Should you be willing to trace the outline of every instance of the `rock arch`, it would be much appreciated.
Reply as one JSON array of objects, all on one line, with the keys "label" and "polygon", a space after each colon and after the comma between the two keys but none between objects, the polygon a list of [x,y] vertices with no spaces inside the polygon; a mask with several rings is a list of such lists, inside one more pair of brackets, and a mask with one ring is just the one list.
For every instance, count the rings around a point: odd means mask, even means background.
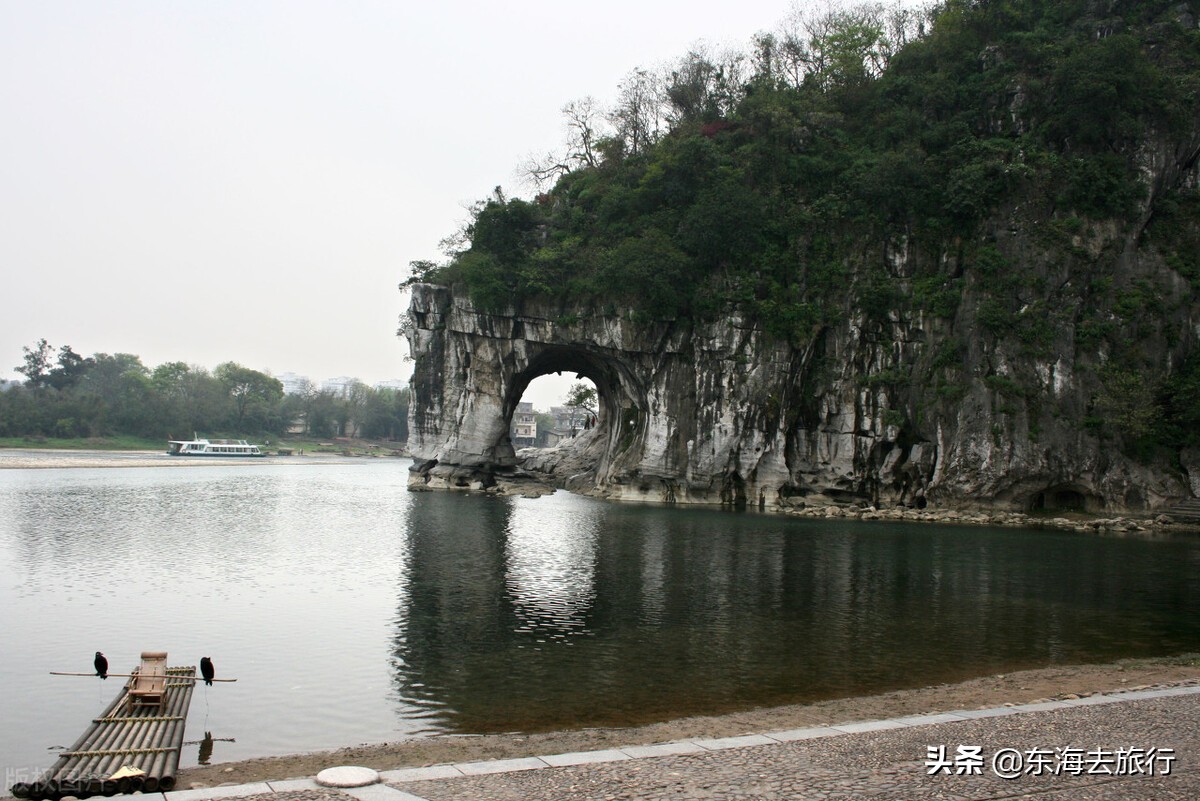
[{"label": "rock arch", "polygon": [[[494,313],[477,309],[463,293],[441,286],[416,284],[402,329],[414,360],[409,448],[415,459],[408,485],[413,489],[481,489],[524,477],[508,434],[512,414],[530,380],[547,373],[574,372],[595,382],[601,405],[599,432],[588,436],[595,469],[569,488],[615,499],[768,508],[814,502],[840,503],[834,495],[894,501],[927,484],[936,467],[936,447],[929,443],[899,442],[877,412],[878,398],[863,392],[854,362],[864,357],[845,351],[854,340],[816,337],[809,348],[797,349],[734,317],[706,322],[649,320],[604,309],[566,309],[532,303]],[[833,364],[846,375],[816,392],[818,376],[829,375]]]},{"label": "rock arch", "polygon": [[595,467],[597,473],[607,473],[614,459],[631,451],[629,447],[621,447],[626,431],[621,425],[630,418],[629,412],[645,406],[645,390],[632,366],[618,356],[580,343],[560,344],[531,343],[528,364],[513,376],[507,387],[502,412],[509,423],[517,405],[530,383],[537,378],[550,374],[573,373],[592,382],[597,389],[598,403]]},{"label": "rock arch", "polygon": [[[587,436],[595,467],[568,488],[615,499],[753,507],[944,505],[1027,509],[1042,492],[1041,504],[1099,509],[1153,504],[1155,498],[1182,495],[1174,479],[1146,477],[1138,467],[1104,452],[1045,415],[1039,420],[1046,443],[1073,443],[1072,447],[1034,447],[1030,438],[1003,439],[994,388],[980,379],[966,383],[962,395],[947,400],[927,380],[895,381],[898,374],[924,375],[937,348],[918,318],[897,318],[882,332],[878,323],[855,318],[811,332],[801,345],[779,340],[734,315],[705,321],[648,319],[605,306],[568,308],[536,301],[496,312],[477,309],[463,291],[417,283],[402,328],[415,363],[409,421],[412,489],[488,488],[525,474],[508,436],[512,414],[530,380],[551,372],[574,372],[595,382],[601,405],[599,430]],[[1004,414],[1027,425],[1028,410]],[[1129,493],[1143,487],[1146,493],[1134,504]]]},{"label": "rock arch", "polygon": [[416,363],[410,419],[410,449],[416,458],[409,486],[416,488],[486,488],[505,478],[519,478],[521,474],[509,435],[511,418],[526,388],[535,378],[554,373],[574,373],[595,383],[599,402],[596,473],[598,483],[636,458],[646,427],[647,390],[640,368],[613,341],[594,336],[579,336],[579,330],[538,313],[496,315],[480,312],[445,288],[419,284],[414,290],[405,331]]}]

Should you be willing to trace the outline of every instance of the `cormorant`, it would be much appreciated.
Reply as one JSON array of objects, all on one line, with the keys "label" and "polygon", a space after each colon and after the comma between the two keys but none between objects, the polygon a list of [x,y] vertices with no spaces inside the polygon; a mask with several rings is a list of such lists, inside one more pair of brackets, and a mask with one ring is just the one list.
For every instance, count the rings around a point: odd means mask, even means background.
[{"label": "cormorant", "polygon": [[213,664],[209,657],[206,656],[201,658],[200,663],[200,668],[202,676],[205,680],[205,684],[211,686],[215,673]]},{"label": "cormorant", "polygon": [[100,651],[96,651],[94,659],[94,666],[96,671],[96,675],[103,679],[107,679],[108,667],[108,662],[104,655]]}]

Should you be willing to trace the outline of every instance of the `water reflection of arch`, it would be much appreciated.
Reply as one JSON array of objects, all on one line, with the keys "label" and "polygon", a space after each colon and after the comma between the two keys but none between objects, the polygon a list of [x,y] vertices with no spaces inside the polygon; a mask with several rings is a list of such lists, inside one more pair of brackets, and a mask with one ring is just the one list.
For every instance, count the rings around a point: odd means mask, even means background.
[{"label": "water reflection of arch", "polygon": [[595,548],[604,503],[569,497],[566,505],[545,497],[535,501],[487,496],[428,493],[411,506],[407,527],[409,563],[406,568],[393,640],[393,675],[403,714],[411,715],[414,707],[428,720],[429,731],[481,730],[520,728],[523,709],[544,716],[547,704],[556,706],[564,688],[574,691],[575,682],[555,647],[576,637],[587,638],[593,630]]},{"label": "water reflection of arch", "polygon": [[550,499],[539,499],[534,502],[521,503],[520,513],[511,517],[505,544],[505,586],[517,625],[516,634],[533,634],[535,643],[542,640],[560,640],[588,634],[596,594],[595,579],[595,560],[603,507],[594,503],[562,504]]},{"label": "water reflection of arch", "polygon": [[[396,630],[397,682],[408,699],[422,697],[441,731],[533,730],[578,725],[624,725],[682,715],[891,690],[1032,665],[1113,656],[1109,644],[1133,637],[1164,653],[1200,635],[1200,592],[1174,564],[1185,564],[1200,548],[1180,545],[1180,558],[1165,561],[1138,544],[1025,532],[883,524],[871,526],[746,514],[612,504],[564,495],[529,501],[434,494],[422,494],[412,509],[410,607]],[[559,503],[594,516],[592,534],[577,541],[556,530],[551,507]],[[1165,607],[1195,614],[1183,621]]]},{"label": "water reflection of arch", "polygon": [[420,709],[435,730],[453,729],[453,699],[471,688],[477,679],[471,672],[483,653],[500,650],[501,632],[511,628],[511,617],[503,583],[504,541],[497,533],[507,530],[512,505],[509,498],[444,493],[425,493],[410,507],[406,525],[409,560],[395,624],[393,658],[394,682],[402,700]]}]

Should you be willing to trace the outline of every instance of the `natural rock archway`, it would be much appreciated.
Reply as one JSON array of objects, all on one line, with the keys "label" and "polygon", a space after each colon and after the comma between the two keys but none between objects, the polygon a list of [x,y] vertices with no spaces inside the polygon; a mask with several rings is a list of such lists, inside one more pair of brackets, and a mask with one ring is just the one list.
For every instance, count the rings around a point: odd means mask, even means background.
[{"label": "natural rock archway", "polygon": [[570,309],[532,303],[497,313],[476,309],[464,292],[440,286],[416,283],[402,328],[415,361],[410,412],[411,489],[487,488],[528,477],[509,439],[510,418],[530,380],[547,373],[573,372],[594,382],[599,395],[599,423],[583,442],[591,469],[572,478],[569,488],[613,499],[774,507],[838,504],[876,507],[942,505],[1020,509],[1082,502],[1090,510],[1148,509],[1189,493],[1179,476],[1132,462],[1075,427],[1094,390],[1076,381],[1069,363],[1033,364],[1034,373],[1049,375],[1043,394],[1014,399],[979,366],[1004,362],[1003,343],[969,348],[963,366],[968,379],[951,396],[918,376],[934,374],[946,323],[900,313],[880,322],[850,315],[841,323],[816,330],[803,346],[780,341],[734,316],[706,322],[652,320],[607,309]]},{"label": "natural rock archway", "polygon": [[647,427],[640,411],[647,406],[645,367],[637,355],[620,346],[621,331],[609,331],[603,336],[575,337],[563,335],[571,326],[535,314],[493,315],[478,312],[445,288],[419,284],[414,288],[406,333],[417,364],[413,381],[415,401],[411,414],[410,450],[418,459],[411,484],[415,487],[446,488],[490,487],[498,478],[518,478],[517,459],[508,433],[512,415],[531,380],[552,373],[574,373],[595,383],[599,404],[595,475],[600,482],[629,468]]},{"label": "natural rock archway", "polygon": [[596,466],[583,490],[619,499],[770,507],[816,500],[876,502],[882,486],[889,500],[913,500],[922,495],[934,468],[936,449],[931,443],[897,443],[877,414],[850,396],[848,410],[804,394],[800,377],[828,356],[824,339],[804,351],[768,341],[758,330],[732,319],[703,326],[683,322],[635,321],[616,315],[564,315],[551,309],[531,307],[496,315],[475,309],[468,299],[443,286],[414,285],[405,331],[415,363],[409,447],[416,460],[409,484],[414,488],[481,488],[522,474],[508,434],[512,414],[530,380],[551,372],[574,372],[596,383],[600,404],[598,432],[591,437]]}]

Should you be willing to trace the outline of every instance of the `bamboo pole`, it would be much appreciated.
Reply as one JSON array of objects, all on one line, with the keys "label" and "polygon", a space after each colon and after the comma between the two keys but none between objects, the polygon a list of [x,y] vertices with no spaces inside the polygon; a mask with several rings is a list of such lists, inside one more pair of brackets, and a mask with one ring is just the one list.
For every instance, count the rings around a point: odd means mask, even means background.
[{"label": "bamboo pole", "polygon": [[115,735],[99,757],[95,771],[103,777],[109,776],[121,767],[127,757],[123,752],[136,746],[146,725],[142,719],[137,722],[128,724],[114,723]]},{"label": "bamboo pole", "polygon": [[[155,759],[153,763],[160,791],[169,791],[175,787],[175,776],[181,755],[186,726],[186,715],[196,683],[192,682],[174,687],[176,691],[172,706],[178,713],[170,724],[164,740],[170,750]],[[194,678],[194,667],[190,672]],[[189,678],[181,675],[176,678]]]},{"label": "bamboo pole", "polygon": [[[62,676],[85,677],[96,677],[95,673],[49,671],[49,675]],[[197,682],[202,682],[206,680],[201,676],[168,676],[168,678],[174,678],[182,681]],[[127,678],[137,677],[137,673],[125,674],[108,673],[108,677]],[[213,678],[211,682],[223,682],[230,683],[239,681],[235,678]]]},{"label": "bamboo pole", "polygon": [[[168,724],[159,716],[148,719],[145,732],[140,744],[144,748],[157,747],[161,741],[162,734]],[[149,769],[153,759],[150,753],[142,753],[136,755],[127,762],[131,767],[145,771],[147,775],[133,779],[134,784],[144,784],[149,778]]]},{"label": "bamboo pole", "polygon": [[[161,727],[162,703],[154,710],[144,707],[135,707],[130,704],[131,698],[128,685],[125,693],[126,707],[124,714],[109,720],[118,732],[105,743],[104,753],[97,754],[91,769],[103,781],[109,782],[108,777],[127,764],[132,768],[143,768],[148,760],[145,750],[154,747],[157,734]],[[142,788],[145,780],[141,777],[124,777],[116,782],[116,789],[122,793]],[[166,682],[164,676],[164,703],[167,695]]]},{"label": "bamboo pole", "polygon": [[55,792],[56,785],[44,778],[40,778],[30,785],[30,797],[36,799],[47,798],[52,796]]},{"label": "bamboo pole", "polygon": [[107,778],[116,769],[110,764],[121,756],[110,753],[126,745],[139,717],[128,708],[128,685],[120,698],[126,707],[117,714],[109,714],[104,722],[107,731],[106,735],[92,746],[95,753],[90,755],[86,768],[90,777],[89,788],[98,787],[96,791],[111,794],[120,789],[119,784]]},{"label": "bamboo pole", "polygon": [[90,788],[93,782],[99,782],[100,789],[103,793],[103,786],[108,774],[104,769],[105,755],[118,745],[124,733],[124,727],[118,723],[110,721],[104,724],[104,734],[93,745],[86,757],[86,762],[83,768],[91,778],[88,784]]},{"label": "bamboo pole", "polygon": [[[86,729],[75,742],[51,768],[48,778],[60,783],[62,779],[67,778],[70,773],[78,770],[79,759],[73,756],[72,752],[87,748],[89,743],[100,734],[100,727],[94,724]],[[105,714],[116,708],[120,701],[120,692],[106,708]]]},{"label": "bamboo pole", "polygon": [[[169,738],[174,726],[178,725],[179,707],[180,683],[175,680],[181,677],[169,669],[167,673],[168,677],[167,683],[164,710],[170,719],[164,722],[156,737],[156,744],[162,747],[170,747]],[[164,760],[169,758],[170,752],[162,751],[149,756],[146,763],[146,769],[148,778],[147,785],[155,790],[162,790],[161,784]]]},{"label": "bamboo pole", "polygon": [[121,721],[121,708],[128,703],[128,685],[120,696],[120,703],[116,709],[104,716],[102,723],[105,732],[92,746],[90,750],[96,752],[88,756],[85,768],[89,775],[100,782],[102,788],[108,774],[103,769],[103,763],[105,759],[103,752],[111,750],[118,745],[124,733],[124,727]]},{"label": "bamboo pole", "polygon": [[[107,777],[126,765],[136,768],[141,766],[144,754],[137,752],[154,747],[156,730],[160,727],[161,705],[155,709],[144,707],[129,707],[121,723],[124,733],[111,748],[114,752],[102,758],[98,768],[99,772]],[[127,792],[125,788],[140,784],[134,777],[127,777],[119,781],[122,792]]]},{"label": "bamboo pole", "polygon": [[102,780],[106,778],[109,772],[105,770],[108,757],[112,750],[117,747],[128,733],[127,727],[115,723],[108,725],[109,730],[108,734],[94,749],[95,753],[91,754],[91,762],[89,768],[91,772]]},{"label": "bamboo pole", "polygon": [[[178,713],[175,722],[167,733],[165,743],[174,750],[165,754],[158,768],[159,788],[167,792],[175,787],[175,776],[181,756],[186,726],[186,717],[196,685],[192,682],[176,687],[176,702],[174,706]],[[191,672],[194,677],[194,667]]]},{"label": "bamboo pole", "polygon": [[[104,740],[112,734],[112,724],[108,722],[112,715],[116,714],[125,697],[124,690],[118,696],[116,702],[98,718],[93,720],[95,736],[77,750],[95,751],[101,747]],[[94,756],[86,756],[79,759],[76,769],[84,779],[89,794],[98,794],[102,789],[102,784],[97,777],[93,769],[98,759]]]},{"label": "bamboo pole", "polygon": [[169,746],[169,735],[173,727],[179,724],[181,718],[178,700],[181,682],[174,681],[183,677],[174,672],[179,668],[169,668],[167,672],[163,700],[152,738],[147,740],[148,744],[153,743],[155,750],[140,756],[138,766],[145,770],[144,789],[151,792],[160,790],[162,769],[158,764],[165,758],[170,757],[170,751],[161,750]]}]

